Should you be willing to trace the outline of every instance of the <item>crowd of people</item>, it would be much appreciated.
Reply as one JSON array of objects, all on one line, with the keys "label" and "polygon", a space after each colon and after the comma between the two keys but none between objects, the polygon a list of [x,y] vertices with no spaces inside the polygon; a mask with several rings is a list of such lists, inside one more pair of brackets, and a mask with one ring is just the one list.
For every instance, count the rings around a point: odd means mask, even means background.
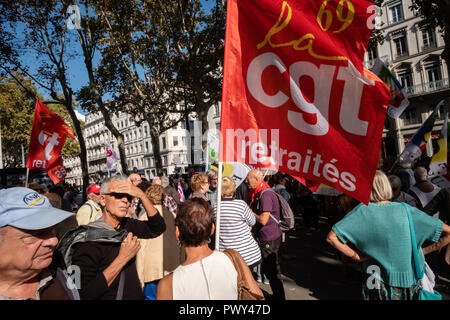
[{"label": "crowd of people", "polygon": [[[425,167],[417,167],[413,172],[411,168],[401,168],[385,173],[379,169],[376,173],[368,207],[343,194],[330,196],[316,194],[293,178],[283,173],[265,176],[259,169],[251,170],[242,184],[229,177],[222,178],[221,195],[217,193],[218,176],[216,171],[210,170],[187,177],[156,177],[149,181],[137,174],[113,176],[88,187],[85,204],[75,188],[47,187],[35,183],[22,187],[0,189],[0,299],[72,299],[95,300],[213,299],[234,300],[238,297],[237,271],[223,250],[234,249],[254,276],[251,288],[258,288],[257,282],[269,283],[272,294],[255,289],[254,293],[275,300],[286,300],[280,268],[280,259],[295,259],[294,251],[289,249],[289,235],[292,230],[282,230],[279,225],[282,215],[281,197],[287,202],[295,215],[302,218],[305,232],[309,235],[319,231],[319,216],[327,216],[330,230],[326,240],[340,255],[344,263],[352,260],[361,263],[362,269],[377,266],[380,271],[379,279],[382,285],[375,288],[367,287],[367,281],[363,281],[363,299],[415,299],[417,295],[415,276],[411,261],[410,231],[406,211],[411,213],[421,260],[426,261],[435,273],[446,272],[450,261],[449,195],[448,190],[430,183]],[[219,248],[215,248],[217,209],[220,200]]]}]

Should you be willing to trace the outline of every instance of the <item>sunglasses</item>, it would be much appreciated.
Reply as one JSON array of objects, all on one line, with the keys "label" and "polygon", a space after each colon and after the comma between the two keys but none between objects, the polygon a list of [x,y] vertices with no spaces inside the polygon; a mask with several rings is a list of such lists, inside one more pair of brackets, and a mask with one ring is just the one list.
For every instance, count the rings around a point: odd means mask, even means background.
[{"label": "sunglasses", "polygon": [[131,202],[132,201],[134,197],[128,194],[124,193],[116,193],[112,192],[114,193],[107,193],[103,195],[108,195],[113,197],[117,199],[121,199],[125,197],[126,197],[129,202]]}]

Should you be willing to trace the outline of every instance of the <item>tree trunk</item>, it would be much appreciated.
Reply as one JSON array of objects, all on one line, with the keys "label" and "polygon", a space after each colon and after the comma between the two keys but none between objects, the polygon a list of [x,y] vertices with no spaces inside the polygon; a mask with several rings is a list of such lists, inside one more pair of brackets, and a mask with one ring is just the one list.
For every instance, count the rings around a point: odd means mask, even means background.
[{"label": "tree trunk", "polygon": [[84,58],[85,65],[88,72],[90,89],[94,96],[94,100],[97,104],[99,109],[103,116],[105,123],[105,125],[112,134],[117,140],[121,166],[122,168],[122,173],[128,175],[129,173],[127,164],[126,159],[125,148],[123,136],[120,132],[115,126],[111,119],[110,113],[105,107],[103,100],[97,88],[93,70],[92,61],[86,47],[86,44],[80,40],[81,45],[83,50]]},{"label": "tree trunk", "polygon": [[79,155],[82,172],[82,179],[83,183],[82,190],[82,196],[83,202],[87,201],[87,190],[89,183],[88,167],[86,146],[80,122],[77,117],[73,108],[72,103],[72,90],[69,88],[63,86],[63,90],[65,95],[65,101],[64,105],[71,118],[75,128],[76,135],[78,139],[80,150],[80,155]]},{"label": "tree trunk", "polygon": [[154,124],[153,124],[149,121],[147,121],[149,125],[150,129],[150,134],[152,147],[153,155],[155,160],[155,164],[157,175],[157,176],[161,176],[164,175],[163,171],[162,160],[160,150],[159,136],[158,132],[154,129]]}]

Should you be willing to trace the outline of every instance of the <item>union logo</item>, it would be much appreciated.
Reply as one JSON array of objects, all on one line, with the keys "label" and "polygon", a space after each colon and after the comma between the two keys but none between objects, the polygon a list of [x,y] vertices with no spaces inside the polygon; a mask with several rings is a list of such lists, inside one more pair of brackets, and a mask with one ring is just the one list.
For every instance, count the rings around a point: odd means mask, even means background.
[{"label": "union logo", "polygon": [[35,206],[39,206],[43,205],[45,201],[45,197],[36,192],[32,192],[27,194],[23,197],[23,199],[24,203],[29,207]]}]

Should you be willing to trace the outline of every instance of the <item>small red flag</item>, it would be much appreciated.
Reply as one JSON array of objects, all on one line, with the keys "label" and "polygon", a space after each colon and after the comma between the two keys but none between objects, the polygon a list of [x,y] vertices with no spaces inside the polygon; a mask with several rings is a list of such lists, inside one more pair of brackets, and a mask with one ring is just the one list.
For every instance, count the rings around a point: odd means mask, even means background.
[{"label": "small red flag", "polygon": [[50,110],[40,101],[36,100],[35,110],[26,168],[33,169],[46,170],[49,176],[55,184],[61,181],[66,175],[61,154],[61,152],[68,134],[75,140],[75,137],[71,128],[58,116]]}]

